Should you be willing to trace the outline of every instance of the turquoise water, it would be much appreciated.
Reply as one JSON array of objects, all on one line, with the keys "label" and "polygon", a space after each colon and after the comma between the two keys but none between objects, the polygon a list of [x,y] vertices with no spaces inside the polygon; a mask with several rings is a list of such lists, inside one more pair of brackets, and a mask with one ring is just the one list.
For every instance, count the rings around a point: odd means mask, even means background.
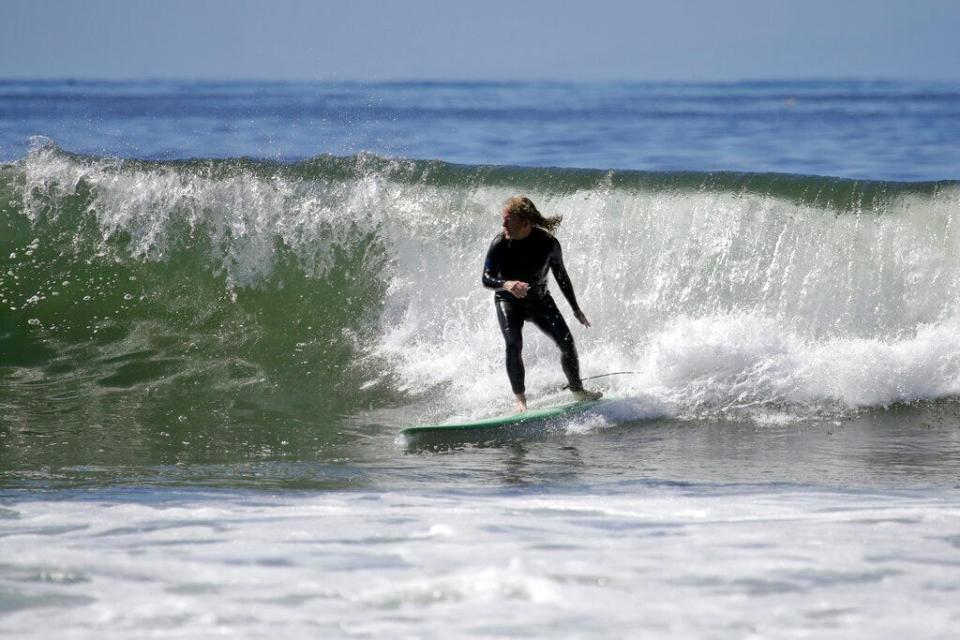
[{"label": "turquoise water", "polygon": [[[93,637],[322,634],[326,637],[572,636],[615,637],[640,632],[688,637],[797,636],[947,637],[960,619],[954,599],[960,535],[960,313],[959,91],[953,85],[882,82],[749,83],[724,85],[406,84],[371,85],[0,82],[0,368],[0,630],[13,635]],[[585,376],[628,371],[592,381],[616,401],[553,430],[493,444],[411,449],[398,437],[401,426],[473,419],[507,411],[511,401],[490,294],[479,285],[481,261],[505,198],[525,192],[547,213],[565,216],[558,233],[577,295],[594,328],[574,328]],[[533,407],[567,401],[554,346],[530,329],[524,354]]]}]

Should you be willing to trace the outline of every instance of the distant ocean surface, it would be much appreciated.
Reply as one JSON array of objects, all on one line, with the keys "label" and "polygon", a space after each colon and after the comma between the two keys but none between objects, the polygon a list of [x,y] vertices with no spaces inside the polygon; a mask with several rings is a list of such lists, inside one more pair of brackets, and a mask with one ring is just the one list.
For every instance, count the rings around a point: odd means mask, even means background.
[{"label": "distant ocean surface", "polygon": [[[960,622],[960,84],[883,81],[582,84],[548,83],[279,83],[0,81],[0,634],[12,637],[409,637],[954,638]],[[490,292],[479,286],[481,264],[505,199],[520,192],[565,221],[557,231],[578,297],[594,327],[573,327],[585,377],[616,401],[535,437],[412,448],[399,437],[400,427],[508,413],[511,399]],[[534,407],[566,401],[556,348],[529,326],[523,350]]]},{"label": "distant ocean surface", "polygon": [[327,154],[339,156],[368,152],[394,157],[435,160],[472,165],[591,168],[608,170],[773,172],[896,181],[957,179],[960,165],[960,83],[865,81],[750,82],[723,84],[646,83],[601,84],[428,82],[368,84],[350,83],[285,83],[0,81],[0,162],[23,158],[32,136],[44,135],[68,150],[84,154],[158,160],[244,157],[295,162]]}]

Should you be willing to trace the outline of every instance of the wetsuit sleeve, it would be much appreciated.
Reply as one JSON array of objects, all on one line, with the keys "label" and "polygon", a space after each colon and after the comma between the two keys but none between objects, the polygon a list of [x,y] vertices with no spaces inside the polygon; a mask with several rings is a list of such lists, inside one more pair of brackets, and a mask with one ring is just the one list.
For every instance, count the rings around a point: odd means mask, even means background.
[{"label": "wetsuit sleeve", "polygon": [[502,288],[506,280],[498,277],[500,270],[500,263],[499,238],[495,238],[488,250],[484,263],[482,278],[482,283],[484,287],[491,289],[498,290]]},{"label": "wetsuit sleeve", "polygon": [[575,295],[573,287],[563,262],[562,253],[559,241],[553,238],[553,246],[549,258],[551,267],[556,281],[561,291],[575,313],[580,311]]}]

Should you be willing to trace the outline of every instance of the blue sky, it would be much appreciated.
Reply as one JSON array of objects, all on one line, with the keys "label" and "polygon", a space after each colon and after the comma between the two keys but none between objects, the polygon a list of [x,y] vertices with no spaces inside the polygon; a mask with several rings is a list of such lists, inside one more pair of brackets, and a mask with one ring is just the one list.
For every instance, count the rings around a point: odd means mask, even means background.
[{"label": "blue sky", "polygon": [[0,5],[0,78],[153,78],[359,80],[441,79],[665,80],[713,80],[823,78],[959,79],[960,71],[960,0],[784,0],[560,1],[486,0],[481,2],[389,0],[302,1],[194,0],[1,0]]}]

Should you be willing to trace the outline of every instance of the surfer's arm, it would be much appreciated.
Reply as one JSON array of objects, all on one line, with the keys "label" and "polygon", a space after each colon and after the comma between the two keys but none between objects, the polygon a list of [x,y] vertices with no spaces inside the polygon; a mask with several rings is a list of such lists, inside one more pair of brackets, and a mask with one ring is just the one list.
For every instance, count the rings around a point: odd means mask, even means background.
[{"label": "surfer's arm", "polygon": [[578,319],[582,313],[576,299],[572,283],[563,263],[562,252],[559,242],[554,239],[554,245],[550,254],[550,265],[555,279],[561,291],[573,310]]},{"label": "surfer's arm", "polygon": [[529,289],[529,284],[525,282],[504,279],[499,277],[500,272],[500,253],[498,249],[499,237],[491,244],[486,257],[482,277],[482,282],[484,287],[498,291],[506,291],[518,298],[522,298],[526,297]]},{"label": "surfer's arm", "polygon": [[489,248],[485,259],[482,277],[482,283],[484,287],[498,291],[503,289],[507,280],[500,278],[498,243],[496,238]]}]

